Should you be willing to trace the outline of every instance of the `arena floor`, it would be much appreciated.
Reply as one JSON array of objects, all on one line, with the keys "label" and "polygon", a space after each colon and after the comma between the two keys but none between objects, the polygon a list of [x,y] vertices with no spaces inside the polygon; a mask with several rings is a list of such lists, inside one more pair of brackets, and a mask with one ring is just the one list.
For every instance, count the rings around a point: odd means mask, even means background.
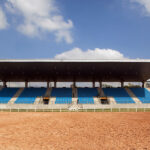
[{"label": "arena floor", "polygon": [[117,150],[124,149],[135,150],[139,149],[145,150],[150,149],[150,113],[133,113],[135,112],[123,113],[99,112],[95,113],[85,112],[78,113],[80,112],[44,113],[43,112],[37,113],[30,112],[24,113],[6,113],[0,112],[0,150],[63,150]]}]

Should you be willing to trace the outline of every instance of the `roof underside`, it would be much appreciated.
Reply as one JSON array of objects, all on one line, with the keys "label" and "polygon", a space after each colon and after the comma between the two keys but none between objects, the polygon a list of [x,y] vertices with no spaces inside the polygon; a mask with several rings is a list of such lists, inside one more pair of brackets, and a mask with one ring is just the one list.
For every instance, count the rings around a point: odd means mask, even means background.
[{"label": "roof underside", "polygon": [[106,82],[129,81],[137,82],[140,81],[145,81],[149,79],[150,79],[150,61],[148,60],[121,60],[107,60],[97,61],[87,60],[83,61],[77,60],[60,61],[56,60],[0,60],[0,80],[3,81],[13,81],[15,82],[28,81],[36,82],[49,81],[70,82],[75,81],[81,82],[102,81]]}]

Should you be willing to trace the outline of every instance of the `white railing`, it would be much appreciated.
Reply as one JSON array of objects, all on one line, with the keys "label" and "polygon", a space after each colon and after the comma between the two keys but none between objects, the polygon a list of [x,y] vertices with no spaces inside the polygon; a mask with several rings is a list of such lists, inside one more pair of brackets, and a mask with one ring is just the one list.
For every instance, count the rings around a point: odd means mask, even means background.
[{"label": "white railing", "polygon": [[17,107],[19,108],[8,108],[0,109],[0,112],[150,112],[150,108],[145,107],[143,108],[137,108],[139,107],[134,108],[128,107],[130,108],[121,108],[123,107],[115,108],[93,108],[89,109],[81,108],[75,110],[71,110],[63,108],[59,107],[61,108],[35,108],[37,107],[33,108],[21,108]]}]

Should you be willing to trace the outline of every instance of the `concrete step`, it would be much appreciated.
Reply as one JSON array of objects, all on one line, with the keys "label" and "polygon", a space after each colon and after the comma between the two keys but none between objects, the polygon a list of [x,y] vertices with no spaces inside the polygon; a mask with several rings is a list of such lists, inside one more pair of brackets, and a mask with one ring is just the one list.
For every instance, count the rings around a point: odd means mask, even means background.
[{"label": "concrete step", "polygon": [[115,97],[108,97],[109,103],[112,104],[117,104],[114,98]]},{"label": "concrete step", "polygon": [[75,104],[76,106],[78,98],[72,98],[72,104]]},{"label": "concrete step", "polygon": [[50,98],[49,104],[55,104],[56,98],[57,97],[54,97]]},{"label": "concrete step", "polygon": [[101,104],[100,101],[100,99],[96,97],[92,98],[94,99],[94,104]]},{"label": "concrete step", "polygon": [[129,95],[135,102],[137,104],[143,104],[141,102],[134,94],[129,88],[125,88],[125,89]]},{"label": "concrete step", "polygon": [[42,104],[42,97],[37,97],[35,100],[34,104]]},{"label": "concrete step", "polygon": [[23,92],[24,88],[20,88],[16,93],[11,99],[8,103],[9,104],[14,104],[14,103],[21,94]]}]

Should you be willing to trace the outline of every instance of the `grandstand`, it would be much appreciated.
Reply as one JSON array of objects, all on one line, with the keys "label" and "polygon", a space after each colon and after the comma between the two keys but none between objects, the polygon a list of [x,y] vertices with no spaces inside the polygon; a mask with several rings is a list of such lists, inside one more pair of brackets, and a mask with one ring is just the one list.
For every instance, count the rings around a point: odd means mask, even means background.
[{"label": "grandstand", "polygon": [[[150,89],[145,87],[145,83],[150,77],[150,60],[108,60],[97,61],[95,60],[42,60],[0,60],[0,79],[3,84],[0,90],[0,109],[15,108],[23,108],[21,109],[29,108],[33,109],[36,108],[49,109],[53,108],[54,109],[61,108],[66,109],[75,108],[116,108],[121,107],[125,108],[136,107],[141,108],[145,107],[150,108]],[[34,88],[28,87],[28,82],[47,82],[47,87]],[[120,82],[121,86],[117,88],[103,88],[103,82]],[[141,82],[142,84],[141,88],[129,87],[124,87],[124,82]],[[22,88],[17,87],[13,88],[7,86],[7,82],[24,82],[25,86]],[[65,87],[61,88],[57,86],[57,82],[72,82],[71,88]],[[91,82],[93,87],[77,87],[76,82]],[[99,82],[99,86],[95,87],[95,82]],[[50,86],[50,82],[54,82],[54,86]]]}]

